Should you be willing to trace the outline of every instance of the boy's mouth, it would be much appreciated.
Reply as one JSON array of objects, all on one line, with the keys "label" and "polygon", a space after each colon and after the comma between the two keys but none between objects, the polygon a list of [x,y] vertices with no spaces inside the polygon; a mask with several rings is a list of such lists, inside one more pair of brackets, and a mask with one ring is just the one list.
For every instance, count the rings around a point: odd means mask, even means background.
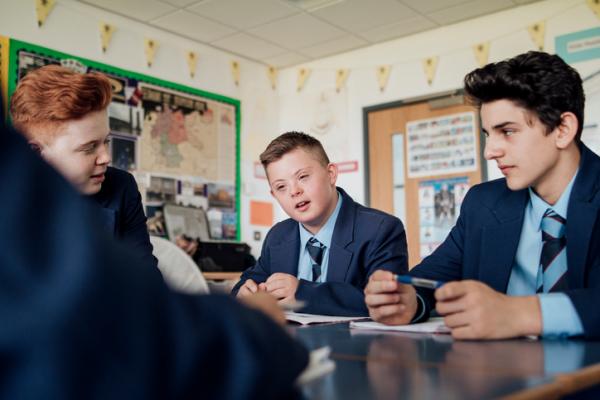
[{"label": "boy's mouth", "polygon": [[308,205],[311,202],[309,201],[304,201],[297,203],[295,206],[296,209],[305,209]]}]

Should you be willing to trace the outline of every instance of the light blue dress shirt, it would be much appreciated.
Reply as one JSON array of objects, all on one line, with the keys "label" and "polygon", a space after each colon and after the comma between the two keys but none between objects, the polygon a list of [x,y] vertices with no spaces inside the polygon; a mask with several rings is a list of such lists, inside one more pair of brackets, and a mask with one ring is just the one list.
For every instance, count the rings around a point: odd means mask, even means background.
[{"label": "light blue dress shirt", "polygon": [[[554,206],[551,206],[535,194],[533,190],[529,189],[530,199],[526,207],[518,248],[508,284],[507,294],[514,296],[527,296],[536,294],[536,286],[539,270],[539,264],[542,248],[541,222],[546,209],[551,208],[568,221],[567,210],[572,188],[577,175],[577,171]],[[570,336],[582,334],[583,328],[580,318],[570,298],[565,293],[538,293],[541,308],[543,328],[542,335],[547,336]],[[569,238],[566,236],[567,244],[567,253],[569,246]]]},{"label": "light blue dress shirt", "polygon": [[343,201],[341,196],[338,191],[338,198],[336,207],[324,226],[314,235],[304,228],[302,224],[298,222],[300,237],[300,247],[297,278],[312,281],[312,261],[306,247],[307,242],[310,238],[314,237],[326,247],[324,251],[321,266],[321,274],[317,281],[318,282],[325,282],[327,277],[329,253],[334,229],[341,206]]}]

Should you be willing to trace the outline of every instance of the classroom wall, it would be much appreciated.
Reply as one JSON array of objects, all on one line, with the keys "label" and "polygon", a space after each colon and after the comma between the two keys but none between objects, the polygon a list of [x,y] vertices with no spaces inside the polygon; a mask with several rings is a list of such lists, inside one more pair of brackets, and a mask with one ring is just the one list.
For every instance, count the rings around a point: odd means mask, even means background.
[{"label": "classroom wall", "polygon": [[[585,0],[547,0],[418,34],[312,62],[301,66],[313,70],[301,91],[297,92],[297,67],[285,69],[280,76],[280,130],[299,129],[310,130],[318,119],[323,119],[316,106],[308,107],[308,98],[318,99],[321,93],[331,97],[329,109],[338,109],[339,115],[330,118],[338,123],[331,131],[324,135],[327,151],[336,155],[334,161],[358,160],[359,170],[354,173],[341,174],[339,182],[357,201],[363,201],[365,192],[364,179],[363,136],[363,108],[383,103],[429,95],[460,88],[465,74],[477,67],[472,45],[490,40],[489,62],[498,61],[536,48],[526,29],[530,25],[546,19],[545,51],[554,52],[554,36],[599,26],[599,21],[586,4]],[[434,82],[428,86],[422,67],[422,59],[433,56],[440,56]],[[381,92],[377,84],[375,68],[380,65],[393,65],[385,92]],[[339,68],[349,68],[350,72],[344,88],[339,93],[335,93],[335,71]],[[574,65],[584,77],[600,69],[600,59]],[[489,180],[502,176],[495,163],[488,163]]]},{"label": "classroom wall", "polygon": [[[461,87],[464,74],[477,67],[471,46],[484,41],[491,41],[489,61],[497,61],[535,48],[525,27],[542,20],[546,20],[545,50],[554,52],[554,36],[598,26],[598,19],[582,0],[548,0],[357,50],[280,71],[277,90],[273,90],[268,80],[265,66],[116,15],[110,14],[73,0],[60,0],[42,28],[37,26],[33,1],[0,0],[0,34],[122,68],[241,100],[242,119],[241,130],[241,151],[242,189],[241,211],[242,239],[251,245],[254,255],[258,254],[268,227],[250,225],[249,204],[251,199],[273,203],[276,222],[286,216],[269,195],[266,179],[255,177],[254,163],[269,141],[283,131],[302,130],[321,138],[333,162],[346,162],[351,171],[357,162],[358,171],[341,173],[338,182],[358,201],[365,201],[362,108],[383,103],[443,92]],[[98,25],[101,20],[118,26],[107,54],[101,52]],[[143,49],[143,37],[150,37],[158,41],[159,48],[152,68],[146,67]],[[422,59],[439,55],[439,62],[434,82],[428,86],[422,67]],[[196,77],[190,79],[183,53],[190,49],[200,54]],[[381,93],[377,84],[375,67],[390,64],[392,69],[386,89]],[[335,89],[335,73],[338,68],[348,68],[350,73],[345,85],[338,93]],[[585,76],[600,69],[600,59],[574,65]],[[233,58],[241,62],[240,86],[235,86],[230,71],[230,62]],[[307,67],[312,71],[301,91],[297,90],[297,72],[299,67]],[[488,165],[489,179],[501,176],[493,162]],[[254,232],[259,232],[262,240],[255,240]]]},{"label": "classroom wall", "polygon": [[[262,242],[254,240],[254,231],[260,231],[263,238],[269,227],[249,227],[249,198],[271,201],[266,181],[253,179],[253,164],[269,139],[278,134],[278,103],[276,93],[271,87],[265,66],[157,29],[135,21],[96,9],[76,1],[60,0],[42,27],[38,29],[34,1],[0,0],[0,35],[28,42],[132,71],[238,99],[241,101],[241,160],[242,182],[241,211],[242,239],[252,246],[254,254],[258,254]],[[99,31],[99,21],[111,23],[117,27],[107,52],[102,54]],[[144,36],[157,40],[159,45],[152,68],[146,66],[143,44]],[[184,57],[186,51],[198,52],[199,59],[195,78],[190,78],[186,61]],[[234,59],[240,62],[240,85],[236,87],[231,74],[230,62]]]}]

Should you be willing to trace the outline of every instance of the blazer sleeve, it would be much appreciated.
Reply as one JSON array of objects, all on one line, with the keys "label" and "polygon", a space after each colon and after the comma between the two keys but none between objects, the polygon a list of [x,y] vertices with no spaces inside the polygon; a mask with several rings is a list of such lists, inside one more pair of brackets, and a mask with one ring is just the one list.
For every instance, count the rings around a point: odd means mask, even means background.
[{"label": "blazer sleeve", "polygon": [[265,282],[271,274],[270,259],[270,247],[273,236],[272,234],[273,230],[272,228],[267,234],[261,250],[261,254],[255,265],[245,270],[239,280],[233,288],[231,294],[237,296],[240,288],[246,280],[251,279],[257,283]]},{"label": "blazer sleeve", "polygon": [[584,329],[584,337],[592,339],[596,339],[600,338],[600,313],[595,309],[595,305],[600,304],[600,257],[598,254],[599,250],[595,249],[596,254],[588,271],[587,280],[587,287],[583,288],[567,290],[564,292],[571,300],[580,319]]},{"label": "blazer sleeve", "polygon": [[[368,316],[368,310],[364,301],[364,289],[370,275],[378,269],[385,269],[397,273],[406,273],[408,266],[407,245],[404,227],[398,218],[384,217],[377,230],[377,234],[370,243],[362,265],[358,265],[363,271],[362,277],[358,277],[350,282],[329,282],[317,283],[304,280],[300,280],[296,295],[297,300],[307,300],[307,306],[301,310],[302,312],[328,315],[351,316]],[[329,268],[336,267],[330,264]]]},{"label": "blazer sleeve", "polygon": [[127,174],[127,181],[125,185],[125,190],[123,208],[121,218],[122,221],[119,233],[119,239],[124,240],[131,249],[138,254],[142,262],[146,265],[157,267],[158,261],[153,254],[153,247],[150,241],[146,223],[146,217],[144,212],[140,193],[139,192],[135,180],[131,174]]}]

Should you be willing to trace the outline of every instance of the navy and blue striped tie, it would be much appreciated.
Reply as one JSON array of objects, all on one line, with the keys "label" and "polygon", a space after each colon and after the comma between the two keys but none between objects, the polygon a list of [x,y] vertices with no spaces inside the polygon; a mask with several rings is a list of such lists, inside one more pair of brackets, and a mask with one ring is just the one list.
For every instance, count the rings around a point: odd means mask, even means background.
[{"label": "navy and blue striped tie", "polygon": [[543,293],[565,290],[567,286],[566,275],[567,269],[566,246],[566,239],[565,234],[566,220],[549,207],[546,211],[542,219],[541,225],[542,233],[542,241],[543,245],[540,260],[540,273],[538,273],[537,286],[537,293]]},{"label": "navy and blue striped tie", "polygon": [[307,243],[306,247],[312,262],[312,281],[317,282],[321,274],[321,267],[325,246],[313,237]]}]

